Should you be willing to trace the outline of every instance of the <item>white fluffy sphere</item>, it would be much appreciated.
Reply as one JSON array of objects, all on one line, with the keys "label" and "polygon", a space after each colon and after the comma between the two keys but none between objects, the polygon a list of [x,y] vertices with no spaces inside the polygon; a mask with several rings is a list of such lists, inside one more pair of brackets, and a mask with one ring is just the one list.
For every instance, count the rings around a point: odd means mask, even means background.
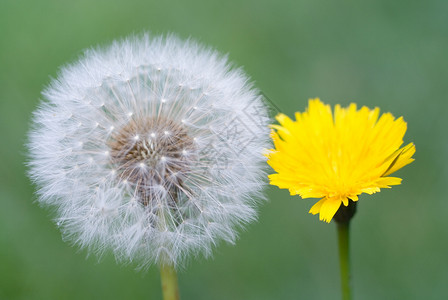
[{"label": "white fluffy sphere", "polygon": [[249,79],[241,70],[230,68],[226,58],[191,41],[182,41],[174,36],[151,38],[146,35],[115,42],[108,48],[89,50],[76,63],[63,67],[59,76],[43,93],[45,99],[34,114],[34,126],[30,133],[30,175],[39,187],[39,202],[57,209],[57,224],[68,239],[99,254],[111,249],[119,261],[135,261],[142,267],[154,263],[179,265],[187,255],[202,253],[209,256],[213,245],[222,239],[231,243],[235,241],[237,227],[255,219],[255,199],[260,199],[265,180],[263,149],[269,148],[269,137],[267,109],[258,91],[249,84]]}]

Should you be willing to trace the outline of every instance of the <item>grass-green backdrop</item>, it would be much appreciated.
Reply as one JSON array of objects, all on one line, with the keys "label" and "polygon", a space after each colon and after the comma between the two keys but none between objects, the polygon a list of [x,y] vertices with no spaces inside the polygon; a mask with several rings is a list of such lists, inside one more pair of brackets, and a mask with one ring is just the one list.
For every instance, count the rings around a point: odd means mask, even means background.
[{"label": "grass-green backdrop", "polygon": [[[442,299],[448,295],[448,200],[445,192],[448,182],[447,143],[448,113],[448,0],[411,1],[407,0],[335,1],[300,0],[296,1],[198,1],[26,0],[0,0],[0,299],[161,299],[158,269],[153,268],[146,272],[136,272],[132,266],[118,266],[110,255],[99,261],[64,242],[51,220],[51,213],[34,202],[33,187],[25,175],[26,137],[31,113],[37,106],[42,88],[55,76],[60,65],[75,60],[86,47],[108,43],[116,38],[148,30],[156,34],[174,32],[185,38],[190,36],[229,55],[230,59],[243,67],[265,94],[286,114],[304,110],[308,98],[317,96],[329,104],[354,102],[392,112],[397,117],[402,115],[409,124],[405,142],[416,142],[416,161],[396,174],[405,179],[401,185],[372,196],[362,195],[352,227],[352,255],[355,299]],[[217,248],[213,259],[192,261],[179,276],[182,299],[338,299],[340,294],[335,224],[325,224],[307,212],[315,201],[290,197],[286,191],[271,187],[266,190],[270,200],[260,207],[259,220],[242,232],[236,246],[222,244]]]}]

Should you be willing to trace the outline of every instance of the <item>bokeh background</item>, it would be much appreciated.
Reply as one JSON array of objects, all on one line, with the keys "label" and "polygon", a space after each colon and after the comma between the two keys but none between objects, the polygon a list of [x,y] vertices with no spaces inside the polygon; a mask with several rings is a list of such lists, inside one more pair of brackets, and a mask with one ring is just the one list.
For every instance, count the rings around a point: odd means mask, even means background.
[{"label": "bokeh background", "polygon": [[[355,299],[446,299],[448,292],[448,200],[445,192],[448,181],[447,143],[448,113],[448,0],[411,1],[407,0],[335,1],[300,0],[294,1],[206,1],[137,1],[89,0],[67,1],[0,0],[0,299],[161,299],[158,269],[153,267],[146,272],[138,272],[131,266],[118,266],[110,255],[99,261],[64,242],[51,220],[52,214],[35,203],[34,188],[25,175],[26,139],[31,113],[37,106],[42,88],[57,74],[58,67],[77,58],[86,47],[104,45],[119,37],[150,30],[154,34],[173,32],[185,38],[192,37],[225,53],[238,65],[242,66],[278,109],[292,116],[294,111],[303,111],[309,97],[318,97],[330,104],[354,102],[392,112],[397,117],[402,115],[409,124],[405,142],[414,142],[417,148],[416,161],[398,172],[404,184],[371,196],[362,196],[352,226],[352,266]],[[235,246],[222,244],[217,248],[213,259],[192,261],[179,275],[182,299],[338,299],[340,294],[335,224],[325,224],[307,212],[315,201],[290,197],[286,191],[269,186],[267,193],[269,200],[260,207],[258,222],[248,226]]]}]

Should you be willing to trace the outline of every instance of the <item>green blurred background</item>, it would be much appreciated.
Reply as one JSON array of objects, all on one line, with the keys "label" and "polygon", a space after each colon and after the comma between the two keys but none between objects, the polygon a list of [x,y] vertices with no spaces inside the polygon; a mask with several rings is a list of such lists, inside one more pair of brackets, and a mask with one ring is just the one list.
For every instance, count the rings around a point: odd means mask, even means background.
[{"label": "green blurred background", "polygon": [[[173,32],[185,38],[190,36],[225,53],[251,75],[256,84],[280,110],[290,115],[305,108],[309,97],[318,97],[330,104],[355,102],[403,116],[409,124],[405,142],[413,141],[417,146],[416,161],[398,172],[404,184],[372,196],[362,195],[352,227],[352,255],[355,299],[448,299],[448,201],[445,191],[448,181],[447,143],[448,113],[448,1],[347,1],[223,1],[102,1],[0,0],[0,282],[0,299],[160,299],[159,274],[155,267],[146,272],[136,272],[132,266],[118,266],[110,255],[100,261],[64,242],[51,220],[52,214],[35,203],[34,189],[25,175],[25,144],[31,113],[39,102],[41,89],[57,74],[58,67],[77,58],[87,46],[108,43],[116,38],[148,30],[155,34]],[[335,225],[323,223],[307,212],[315,201],[290,197],[286,191],[271,187],[266,190],[270,200],[260,207],[259,221],[249,226],[235,246],[222,244],[217,248],[213,259],[192,261],[179,275],[182,299],[338,299],[340,294]]]}]

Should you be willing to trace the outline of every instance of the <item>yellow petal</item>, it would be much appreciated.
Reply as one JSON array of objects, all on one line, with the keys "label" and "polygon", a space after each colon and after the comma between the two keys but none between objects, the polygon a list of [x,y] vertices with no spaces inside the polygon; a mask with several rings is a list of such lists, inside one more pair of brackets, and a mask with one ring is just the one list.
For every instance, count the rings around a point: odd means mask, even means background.
[{"label": "yellow petal", "polygon": [[402,180],[401,178],[393,177],[381,177],[375,181],[377,186],[380,188],[388,188],[392,185],[400,185]]},{"label": "yellow petal", "polygon": [[309,211],[309,213],[310,213],[314,215],[318,214],[320,211],[322,205],[326,200],[326,198],[323,198],[313,205]]},{"label": "yellow petal", "polygon": [[324,221],[328,223],[329,223],[339,208],[342,202],[342,198],[336,197],[332,198],[326,198],[326,200],[322,205],[320,209],[320,213],[319,218]]},{"label": "yellow petal", "polygon": [[415,160],[411,157],[415,154],[416,148],[415,150],[415,146],[413,143],[409,143],[409,144],[401,149],[399,150],[402,151],[398,154],[397,159],[395,159],[393,163],[383,175],[384,176],[390,175],[391,174],[414,161]]},{"label": "yellow petal", "polygon": [[282,127],[286,127],[286,128],[290,127],[293,122],[288,116],[282,113],[280,113],[275,117],[278,122],[279,122]]},{"label": "yellow petal", "polygon": [[348,198],[352,199],[351,200],[355,202],[358,201],[358,195],[350,195]]},{"label": "yellow petal", "polygon": [[376,193],[376,192],[380,192],[380,188],[376,186],[372,187],[369,187],[361,189],[361,192],[364,193],[371,194],[369,195]]}]

